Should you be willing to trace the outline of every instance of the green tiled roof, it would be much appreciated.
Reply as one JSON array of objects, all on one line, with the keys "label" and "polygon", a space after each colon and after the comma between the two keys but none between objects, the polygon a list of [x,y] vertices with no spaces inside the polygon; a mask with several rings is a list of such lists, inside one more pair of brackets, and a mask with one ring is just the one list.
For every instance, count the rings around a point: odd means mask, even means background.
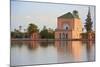
[{"label": "green tiled roof", "polygon": [[63,15],[58,17],[59,18],[78,18],[78,19],[80,18],[76,15],[75,17],[71,12],[69,12]]}]

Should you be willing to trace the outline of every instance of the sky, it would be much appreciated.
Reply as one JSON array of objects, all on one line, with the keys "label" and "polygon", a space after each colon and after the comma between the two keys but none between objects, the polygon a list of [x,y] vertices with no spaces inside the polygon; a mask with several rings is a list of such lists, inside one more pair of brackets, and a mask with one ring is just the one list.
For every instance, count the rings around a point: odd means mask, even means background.
[{"label": "sky", "polygon": [[82,24],[83,22],[83,28],[86,21],[84,20],[87,18],[88,8],[90,7],[91,16],[93,24],[93,31],[95,27],[95,8],[94,6],[84,5],[79,5],[63,4],[47,3],[43,3],[28,1],[18,1],[12,0],[11,3],[11,30],[12,32],[15,28],[18,29],[20,25],[21,27],[22,25],[22,31],[23,29],[27,29],[27,28],[30,23],[33,23],[37,25],[40,30],[44,27],[42,26],[46,26],[48,28],[56,29],[57,27],[57,17],[58,17],[68,12],[72,12],[73,10],[77,10],[81,19]]}]

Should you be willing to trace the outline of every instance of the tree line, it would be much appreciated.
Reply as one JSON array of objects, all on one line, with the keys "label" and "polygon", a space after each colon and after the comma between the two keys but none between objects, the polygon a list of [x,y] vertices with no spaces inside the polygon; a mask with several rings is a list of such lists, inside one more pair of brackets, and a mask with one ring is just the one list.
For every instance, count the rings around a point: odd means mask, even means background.
[{"label": "tree line", "polygon": [[[38,26],[32,23],[30,23],[27,28],[28,29],[24,29],[24,32],[21,32],[22,26],[19,26],[19,29],[13,29],[15,30],[11,32],[11,37],[14,38],[30,38],[31,34],[35,32],[38,32],[40,36],[40,38],[53,39],[54,39],[54,33],[55,31],[53,29],[49,28],[48,29],[45,25],[41,31],[39,31]],[[83,33],[84,37],[87,37],[88,33],[93,32],[92,27],[92,25],[93,23],[91,18],[90,7],[88,11],[87,18],[84,20],[86,21],[84,27],[86,31],[86,33]],[[73,13],[74,13],[75,17],[79,18],[78,11],[75,10]]]},{"label": "tree line", "polygon": [[14,38],[30,38],[32,36],[30,35],[36,32],[39,33],[40,37],[40,38],[45,39],[54,39],[54,30],[50,28],[48,28],[45,26],[42,27],[44,28],[40,31],[39,32],[38,26],[32,23],[30,23],[27,28],[27,29],[23,31],[25,32],[20,31],[22,30],[22,26],[19,26],[19,29],[13,29],[15,30],[11,32],[11,37]]}]

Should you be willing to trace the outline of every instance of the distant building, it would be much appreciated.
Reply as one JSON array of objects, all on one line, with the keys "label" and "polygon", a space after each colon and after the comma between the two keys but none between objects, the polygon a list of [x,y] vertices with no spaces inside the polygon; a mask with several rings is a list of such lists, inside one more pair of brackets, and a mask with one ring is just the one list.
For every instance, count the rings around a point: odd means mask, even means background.
[{"label": "distant building", "polygon": [[80,35],[82,32],[82,23],[79,17],[74,15],[75,14],[73,14],[69,12],[57,18],[57,29],[55,31],[55,39],[80,39],[81,37],[81,35]]},{"label": "distant building", "polygon": [[33,32],[35,33],[31,34],[31,39],[34,40],[38,40],[40,37],[38,32]]},{"label": "distant building", "polygon": [[88,34],[88,38],[86,39],[91,40],[95,40],[95,32],[89,32]]}]

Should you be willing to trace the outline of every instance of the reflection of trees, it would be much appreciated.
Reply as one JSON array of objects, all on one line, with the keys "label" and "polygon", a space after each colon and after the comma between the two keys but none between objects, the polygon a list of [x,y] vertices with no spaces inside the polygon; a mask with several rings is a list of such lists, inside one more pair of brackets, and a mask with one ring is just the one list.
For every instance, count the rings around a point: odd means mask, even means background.
[{"label": "reflection of trees", "polygon": [[93,43],[95,42],[92,41],[86,41],[86,44],[87,56],[88,61],[93,61],[94,59],[94,48],[95,48]]},{"label": "reflection of trees", "polygon": [[39,43],[36,41],[12,41],[11,43],[12,45],[10,46],[17,46],[21,47],[23,45],[27,46],[30,50],[35,49],[39,46],[37,44]]},{"label": "reflection of trees", "polygon": [[39,44],[40,42],[40,46],[45,48],[49,46],[54,46],[54,41],[40,41]]},{"label": "reflection of trees", "polygon": [[13,47],[17,46],[21,48],[23,44],[23,41],[11,41],[11,47]]},{"label": "reflection of trees", "polygon": [[41,41],[40,44],[41,47],[46,47],[44,48],[48,47],[48,42],[45,41]]}]

